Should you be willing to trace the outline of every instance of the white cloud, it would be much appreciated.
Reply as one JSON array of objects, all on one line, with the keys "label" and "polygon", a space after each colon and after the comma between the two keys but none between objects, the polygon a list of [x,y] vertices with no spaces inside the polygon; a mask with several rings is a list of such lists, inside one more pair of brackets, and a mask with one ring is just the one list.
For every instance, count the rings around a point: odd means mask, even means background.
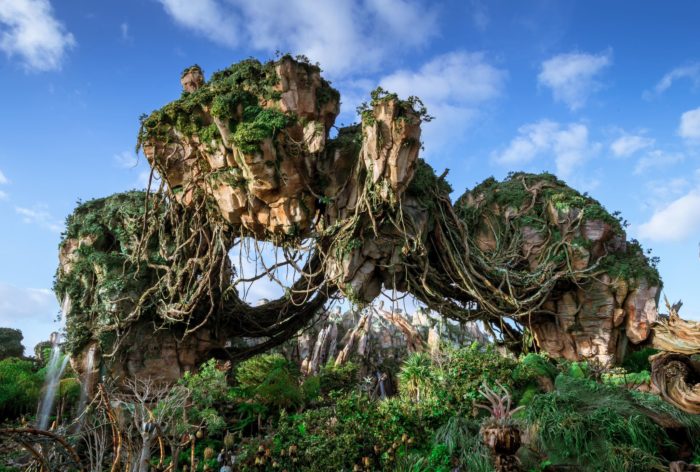
[{"label": "white cloud", "polygon": [[10,57],[18,55],[27,69],[41,71],[56,70],[60,68],[67,50],[75,46],[76,42],[72,34],[66,31],[62,23],[55,18],[49,0],[1,0],[0,5],[0,49]]},{"label": "white cloud", "polygon": [[512,167],[526,164],[535,158],[544,155],[554,155],[557,175],[566,178],[590,156],[596,153],[599,147],[598,143],[590,143],[588,128],[582,123],[572,123],[565,126],[549,120],[542,120],[535,123],[524,125],[518,129],[518,134],[504,150],[492,153],[492,159],[499,164]]},{"label": "white cloud", "polygon": [[[0,185],[8,184],[10,182],[9,181],[0,169]],[[0,189],[0,200],[5,200],[8,198],[8,194],[4,191]]]},{"label": "white cloud", "polygon": [[376,67],[394,51],[402,48],[419,46],[436,33],[436,14],[414,0],[375,0],[323,2],[312,0],[259,0],[254,2],[245,0],[203,0],[195,2],[188,0],[159,0],[169,15],[178,23],[200,34],[217,43],[230,47],[243,43],[259,51],[273,52],[279,50],[306,55],[313,61],[318,61],[331,75],[340,76]]},{"label": "white cloud", "polygon": [[138,162],[138,156],[134,152],[125,151],[114,155],[113,158],[117,166],[123,168],[132,168],[136,166]]},{"label": "white cloud", "polygon": [[132,36],[130,35],[129,28],[129,24],[126,22],[121,22],[120,27],[121,37],[123,41],[132,41]]},{"label": "white cloud", "polygon": [[664,75],[660,81],[654,86],[653,91],[645,91],[642,98],[649,99],[661,94],[671,87],[674,81],[686,78],[691,80],[694,87],[700,86],[700,63],[694,63],[676,68]]},{"label": "white cloud", "polygon": [[679,241],[684,239],[691,235],[696,234],[700,229],[700,190],[695,189],[655,212],[647,222],[639,226],[638,233],[641,238],[656,241]]},{"label": "white cloud", "polygon": [[623,135],[617,139],[611,144],[610,148],[614,155],[618,157],[627,157],[643,149],[653,146],[655,142],[654,139],[638,135]]},{"label": "white cloud", "polygon": [[506,75],[504,71],[493,66],[487,62],[483,53],[455,52],[439,56],[424,65],[416,72],[402,70],[381,79],[381,86],[402,96],[417,95],[427,102],[447,102],[459,104],[474,104],[495,98],[501,94]]},{"label": "white cloud", "polygon": [[64,224],[54,218],[48,211],[47,207],[44,205],[35,205],[33,208],[15,207],[15,212],[23,217],[23,222],[29,224],[35,224],[52,232],[60,233],[64,228]]},{"label": "white cloud", "polygon": [[479,52],[471,53],[461,51],[446,54],[436,57],[415,71],[401,70],[379,80],[382,87],[403,97],[415,95],[421,98],[428,109],[428,113],[436,118],[434,122],[428,123],[424,126],[424,140],[429,146],[439,146],[445,142],[454,140],[454,135],[469,126],[478,113],[478,106],[502,95],[507,75],[505,71],[494,66],[487,61],[485,54]]},{"label": "white cloud", "polygon": [[471,12],[471,16],[472,22],[477,30],[481,32],[485,31],[488,27],[490,23],[490,17],[487,9],[483,2],[476,0],[471,0],[469,5]]},{"label": "white cloud", "polygon": [[594,79],[601,71],[612,63],[612,55],[610,50],[599,54],[571,53],[557,55],[543,62],[538,77],[538,83],[551,89],[555,100],[563,102],[573,111],[583,107],[590,95],[600,89],[600,83]]},{"label": "white cloud", "polygon": [[688,140],[700,140],[700,107],[695,109],[687,111],[682,114],[678,132],[680,136]]},{"label": "white cloud", "polygon": [[[437,33],[436,22],[437,18],[436,12],[427,10],[418,2],[411,0],[365,0],[367,10],[375,19],[377,29],[383,29],[388,26],[395,38],[400,40],[411,46],[418,46]],[[310,2],[306,3],[318,4],[318,2]],[[382,34],[381,30],[374,33]],[[410,29],[410,34],[407,34]]]},{"label": "white cloud", "polygon": [[61,325],[54,322],[59,308],[55,297],[52,291],[47,289],[25,288],[14,286],[0,282],[0,326],[20,329],[24,336],[23,344],[26,348],[25,355],[31,355],[36,344],[41,341],[48,340],[50,332],[60,330]]},{"label": "white cloud", "polygon": [[159,0],[169,15],[179,24],[214,42],[225,46],[234,47],[239,44],[239,33],[241,29],[235,16],[227,13],[216,0]]},{"label": "white cloud", "polygon": [[681,162],[685,159],[685,155],[681,153],[670,153],[658,149],[654,149],[648,153],[637,162],[634,171],[635,174],[640,174],[650,169],[669,167]]},{"label": "white cloud", "polygon": [[654,197],[651,203],[652,207],[659,208],[668,204],[670,200],[675,199],[687,192],[691,184],[686,178],[678,177],[677,178],[652,180],[646,184],[647,188],[650,194]]}]

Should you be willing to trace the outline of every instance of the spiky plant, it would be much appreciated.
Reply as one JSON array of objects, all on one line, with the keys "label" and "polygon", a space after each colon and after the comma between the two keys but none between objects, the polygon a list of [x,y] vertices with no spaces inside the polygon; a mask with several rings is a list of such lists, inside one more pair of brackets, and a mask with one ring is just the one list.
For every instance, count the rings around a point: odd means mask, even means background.
[{"label": "spiky plant", "polygon": [[523,409],[523,406],[512,409],[512,395],[498,380],[496,383],[502,393],[498,393],[496,390],[491,388],[485,383],[479,388],[479,392],[485,399],[489,401],[489,404],[475,403],[475,407],[487,410],[491,415],[485,424],[492,426],[506,426],[514,424],[512,418],[514,414]]}]

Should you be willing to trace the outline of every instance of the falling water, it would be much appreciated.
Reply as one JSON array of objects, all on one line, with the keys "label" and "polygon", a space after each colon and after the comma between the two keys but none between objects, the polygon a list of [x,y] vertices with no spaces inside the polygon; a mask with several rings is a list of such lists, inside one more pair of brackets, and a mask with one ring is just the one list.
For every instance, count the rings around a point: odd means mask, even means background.
[{"label": "falling water", "polygon": [[86,406],[88,401],[94,373],[95,352],[95,348],[93,345],[88,351],[86,361],[86,366],[84,376],[82,380],[80,401],[79,402],[78,415],[82,414]]},{"label": "falling water", "polygon": [[65,355],[61,360],[60,344],[59,346],[60,336],[57,332],[53,332],[50,339],[52,346],[51,356],[47,368],[46,377],[44,385],[44,393],[40,403],[37,421],[37,427],[43,430],[47,429],[50,415],[52,410],[60,380],[67,365],[69,357]]}]

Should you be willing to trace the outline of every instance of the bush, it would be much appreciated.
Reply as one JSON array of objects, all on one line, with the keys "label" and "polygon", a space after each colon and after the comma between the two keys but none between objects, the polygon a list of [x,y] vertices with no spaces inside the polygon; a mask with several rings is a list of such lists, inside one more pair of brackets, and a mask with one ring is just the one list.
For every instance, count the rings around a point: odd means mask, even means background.
[{"label": "bush", "polygon": [[24,414],[35,413],[40,396],[43,380],[42,376],[35,371],[33,362],[16,358],[0,359],[0,418],[7,419],[12,419]]},{"label": "bush", "polygon": [[[380,402],[372,401],[365,395],[358,392],[333,395],[334,405],[312,409],[296,414],[281,414],[276,430],[266,439],[261,437],[245,445],[242,455],[243,463],[242,470],[265,470],[265,466],[276,462],[281,469],[318,471],[335,470],[352,470],[355,464],[371,470],[394,470],[395,461],[412,451],[429,454],[432,432],[439,424],[429,411],[423,409],[417,404],[394,398]],[[264,452],[270,451],[261,469],[255,469],[255,460],[262,445]]]},{"label": "bush", "polygon": [[18,329],[6,328],[0,328],[0,360],[12,357],[22,357],[24,354],[24,348],[22,344],[23,336],[22,332]]},{"label": "bush", "polygon": [[659,352],[658,350],[649,347],[634,351],[627,354],[624,359],[622,365],[628,372],[639,373],[645,371],[651,371],[651,365],[649,359],[649,357]]},{"label": "bush", "polygon": [[648,417],[630,392],[623,388],[598,384],[590,380],[563,375],[557,376],[555,392],[537,395],[525,412],[527,422],[536,428],[539,447],[553,465],[575,466],[585,470],[626,470],[631,471],[664,470],[660,457],[663,448],[671,442],[667,433]]},{"label": "bush", "polygon": [[230,401],[232,397],[225,372],[217,368],[216,359],[211,359],[202,365],[197,373],[186,372],[179,384],[189,389],[191,397],[191,403],[188,413],[189,421],[193,424],[203,424],[211,434],[219,434],[225,429],[226,425],[225,419],[219,412],[217,408]]},{"label": "bush", "polygon": [[348,362],[340,366],[336,366],[331,364],[322,367],[318,375],[320,386],[320,393],[326,396],[332,392],[348,391],[354,388],[358,381],[359,369],[357,365],[351,362]]},{"label": "bush", "polygon": [[301,375],[297,366],[279,354],[263,354],[244,361],[238,367],[236,371],[236,378],[239,387],[244,395],[249,397],[271,409],[285,409],[299,407],[304,401],[304,396],[300,386]]}]

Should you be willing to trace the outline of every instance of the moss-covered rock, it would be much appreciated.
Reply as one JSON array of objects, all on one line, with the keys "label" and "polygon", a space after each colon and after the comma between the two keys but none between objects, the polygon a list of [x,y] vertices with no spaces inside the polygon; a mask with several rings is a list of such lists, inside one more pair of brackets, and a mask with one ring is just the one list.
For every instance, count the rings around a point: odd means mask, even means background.
[{"label": "moss-covered rock", "polygon": [[531,292],[553,278],[558,278],[543,303],[519,321],[534,332],[535,341],[542,350],[571,359],[595,359],[606,364],[623,361],[627,340],[637,343],[645,341],[656,318],[656,305],[660,289],[660,279],[653,260],[643,250],[637,240],[627,241],[624,229],[625,223],[618,215],[609,213],[598,201],[573,189],[551,174],[512,173],[502,182],[489,178],[459,198],[455,204],[455,210],[466,226],[473,257],[482,261],[490,280],[496,286],[507,283],[517,287],[530,287]]}]

